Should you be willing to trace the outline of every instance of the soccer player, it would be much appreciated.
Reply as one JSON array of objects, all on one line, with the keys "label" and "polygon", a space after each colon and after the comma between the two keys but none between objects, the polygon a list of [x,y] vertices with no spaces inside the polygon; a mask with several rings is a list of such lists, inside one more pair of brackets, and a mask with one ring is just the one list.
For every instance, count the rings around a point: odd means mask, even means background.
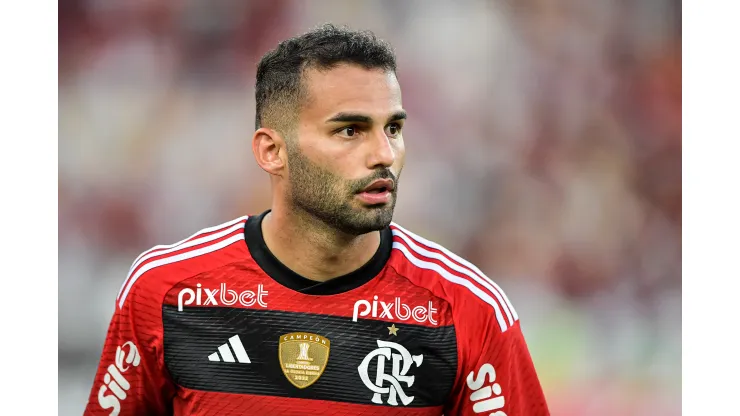
[{"label": "soccer player", "polygon": [[393,50],[372,34],[327,25],[283,42],[261,59],[256,76],[256,127],[251,144],[258,165],[270,175],[273,203],[268,211],[204,229],[173,245],[158,245],[136,257],[117,296],[114,313],[85,415],[436,415],[537,416],[550,414],[513,306],[499,286],[466,260],[392,222],[405,152],[403,130],[405,119]]}]

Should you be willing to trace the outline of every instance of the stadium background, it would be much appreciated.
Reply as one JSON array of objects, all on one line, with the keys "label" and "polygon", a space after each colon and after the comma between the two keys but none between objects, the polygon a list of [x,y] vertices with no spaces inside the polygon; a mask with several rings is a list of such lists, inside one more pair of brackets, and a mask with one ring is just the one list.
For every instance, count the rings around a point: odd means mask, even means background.
[{"label": "stadium background", "polygon": [[269,179],[255,164],[249,145],[254,123],[253,89],[256,61],[278,41],[327,21],[371,30],[395,45],[405,106],[411,116],[404,132],[408,153],[395,220],[420,235],[433,239],[477,264],[504,288],[516,307],[554,415],[680,415],[681,360],[681,5],[675,0],[356,1],[130,0],[68,0],[59,4],[59,414],[80,415],[88,396],[117,291],[134,256],[155,244],[175,242],[204,227],[269,207]]}]

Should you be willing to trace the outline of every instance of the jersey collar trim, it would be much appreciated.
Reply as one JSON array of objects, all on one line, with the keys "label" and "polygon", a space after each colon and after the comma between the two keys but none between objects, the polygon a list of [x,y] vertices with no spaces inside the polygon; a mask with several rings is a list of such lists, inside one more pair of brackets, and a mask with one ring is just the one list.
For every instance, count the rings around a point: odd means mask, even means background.
[{"label": "jersey collar trim", "polygon": [[250,216],[245,225],[245,240],[252,257],[261,269],[270,277],[282,285],[299,292],[312,295],[332,295],[342,293],[359,287],[370,281],[382,271],[391,256],[393,235],[389,226],[381,230],[381,239],[379,247],[374,256],[364,265],[351,273],[323,282],[319,282],[308,279],[291,270],[276,258],[266,245],[262,231],[262,220],[271,211],[267,210],[259,216]]}]

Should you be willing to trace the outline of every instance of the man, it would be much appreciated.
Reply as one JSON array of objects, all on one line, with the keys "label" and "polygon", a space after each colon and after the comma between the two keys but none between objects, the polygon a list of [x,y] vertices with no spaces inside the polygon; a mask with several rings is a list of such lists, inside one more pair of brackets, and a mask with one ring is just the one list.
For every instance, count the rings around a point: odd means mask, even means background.
[{"label": "man", "polygon": [[259,62],[256,89],[256,127],[251,146],[259,167],[270,174],[273,192],[272,210],[205,229],[176,244],[151,248],[135,260],[121,289],[85,415],[441,415],[547,415],[548,409],[513,307],[500,288],[469,262],[391,222],[404,158],[403,128],[405,117],[392,49],[369,33],[346,30],[327,25],[282,43]]}]

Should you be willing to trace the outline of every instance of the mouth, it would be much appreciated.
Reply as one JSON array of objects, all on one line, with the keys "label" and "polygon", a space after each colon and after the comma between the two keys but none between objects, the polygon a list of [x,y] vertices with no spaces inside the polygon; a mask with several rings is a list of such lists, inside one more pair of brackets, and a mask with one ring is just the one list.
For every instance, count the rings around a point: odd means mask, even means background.
[{"label": "mouth", "polygon": [[394,189],[394,182],[389,179],[381,179],[375,181],[365,188],[358,193],[378,194],[382,194],[388,192],[392,192]]}]

